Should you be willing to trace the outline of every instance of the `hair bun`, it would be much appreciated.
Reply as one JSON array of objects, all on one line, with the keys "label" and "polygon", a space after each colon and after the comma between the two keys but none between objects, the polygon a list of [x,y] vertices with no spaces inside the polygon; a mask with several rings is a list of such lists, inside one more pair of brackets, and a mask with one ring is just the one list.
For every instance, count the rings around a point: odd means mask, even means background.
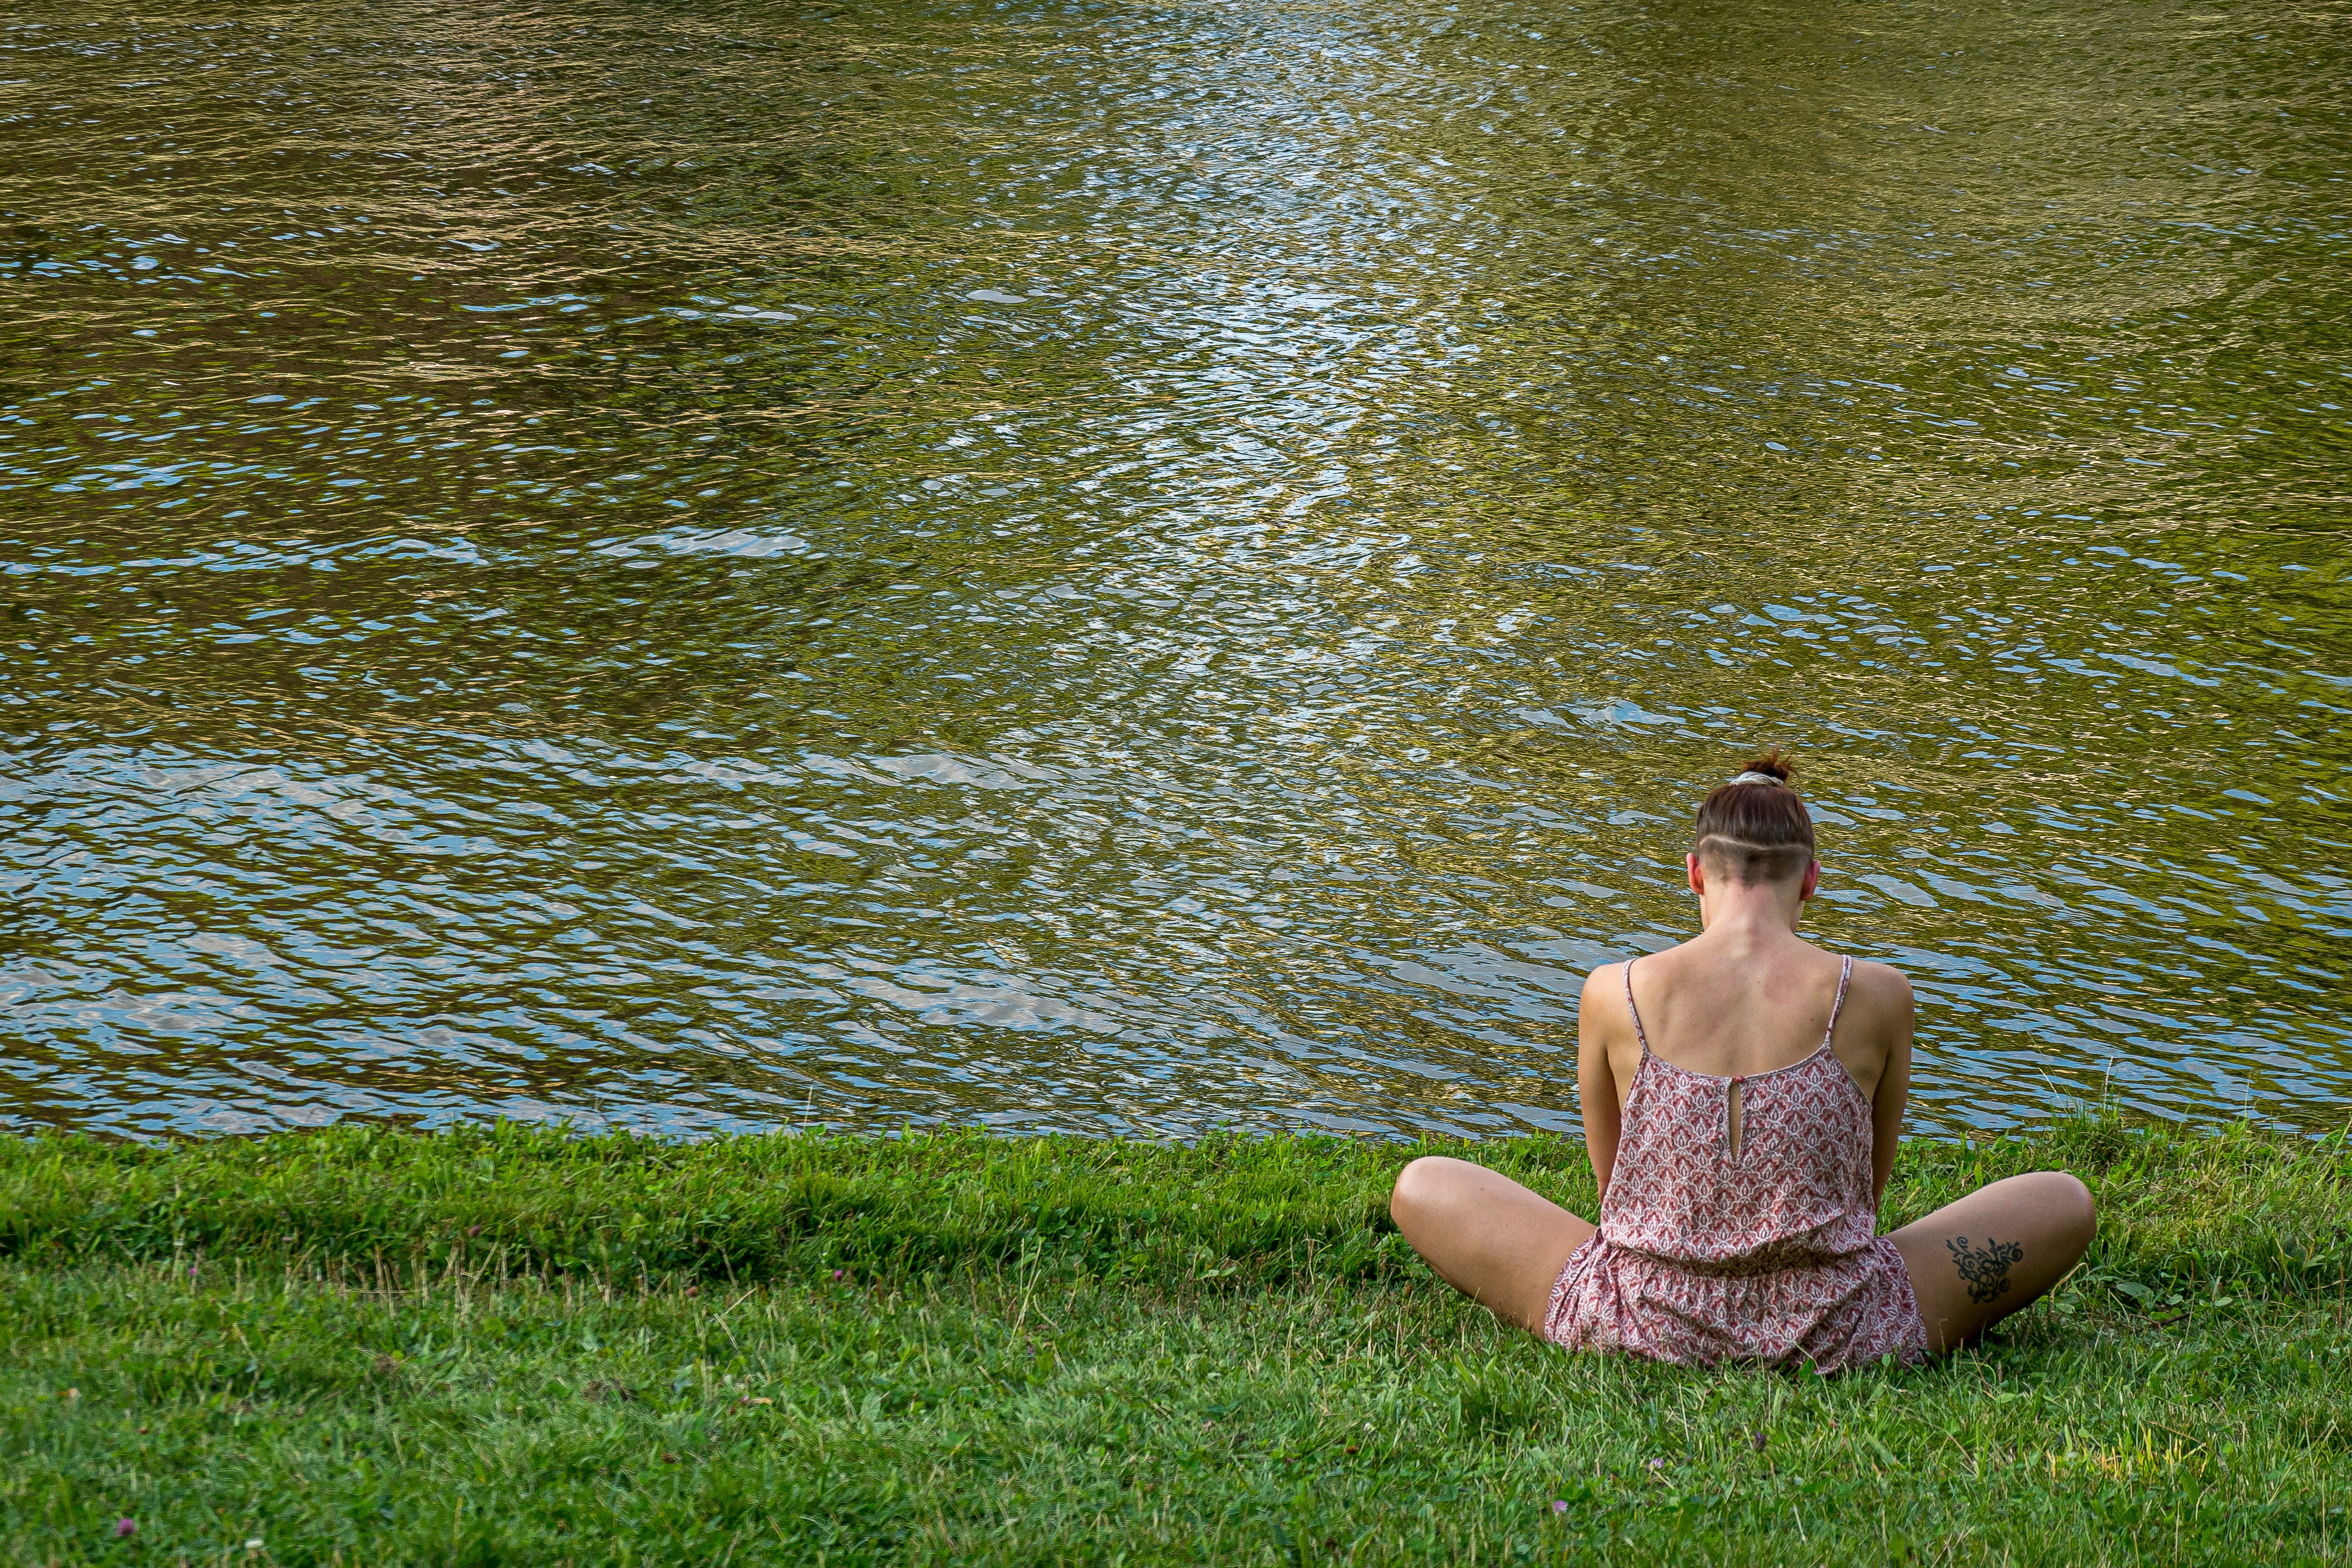
[{"label": "hair bun", "polygon": [[1711,871],[1742,883],[1781,883],[1801,875],[1816,855],[1815,833],[1806,804],[1790,782],[1795,771],[1794,759],[1777,746],[1750,761],[1743,772],[1709,791],[1696,817],[1692,852],[1711,868]]}]

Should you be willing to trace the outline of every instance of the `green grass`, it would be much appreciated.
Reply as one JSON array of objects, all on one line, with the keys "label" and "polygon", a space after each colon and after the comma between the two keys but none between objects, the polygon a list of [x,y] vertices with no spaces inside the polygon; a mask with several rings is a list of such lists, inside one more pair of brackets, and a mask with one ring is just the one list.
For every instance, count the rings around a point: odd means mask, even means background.
[{"label": "green grass", "polygon": [[[2101,1239],[2070,1284],[1974,1351],[1927,1370],[1870,1370],[1833,1380],[1761,1371],[1685,1372],[1551,1352],[1451,1297],[1385,1227],[1383,1194],[1411,1148],[1311,1140],[1211,1141],[1195,1147],[950,1134],[886,1141],[775,1136],[687,1146],[520,1131],[415,1136],[362,1130],[152,1149],[57,1139],[0,1142],[0,1558],[12,1563],[1479,1562],[2352,1562],[2352,1368],[2347,1336],[2348,1142],[2164,1133],[2090,1119],[2029,1140],[1906,1147],[1886,1209],[1895,1224],[2000,1173],[2061,1164],[2089,1180],[2102,1203]],[[1591,1179],[1575,1143],[1522,1140],[1468,1152],[1590,1213]]]}]

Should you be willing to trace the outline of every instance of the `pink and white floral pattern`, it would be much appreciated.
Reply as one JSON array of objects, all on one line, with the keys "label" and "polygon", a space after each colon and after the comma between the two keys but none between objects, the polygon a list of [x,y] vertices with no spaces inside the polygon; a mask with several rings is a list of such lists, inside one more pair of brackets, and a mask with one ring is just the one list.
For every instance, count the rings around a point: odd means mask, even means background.
[{"label": "pink and white floral pattern", "polygon": [[[1802,1062],[1768,1073],[1727,1079],[1682,1069],[1652,1054],[1631,994],[1631,961],[1624,965],[1626,997],[1643,1055],[1622,1115],[1621,1142],[1596,1235],[1571,1255],[1551,1294],[1544,1337],[1567,1347],[1619,1351],[1685,1365],[1740,1360],[1810,1364],[1826,1373],[1892,1354],[1909,1363],[1925,1358],[1926,1332],[1906,1267],[1891,1240],[1874,1237],[1872,1108],[1830,1047],[1853,968],[1846,958],[1822,1045]],[[1729,1135],[1732,1094],[1740,1097],[1740,1142],[1736,1152]]]}]

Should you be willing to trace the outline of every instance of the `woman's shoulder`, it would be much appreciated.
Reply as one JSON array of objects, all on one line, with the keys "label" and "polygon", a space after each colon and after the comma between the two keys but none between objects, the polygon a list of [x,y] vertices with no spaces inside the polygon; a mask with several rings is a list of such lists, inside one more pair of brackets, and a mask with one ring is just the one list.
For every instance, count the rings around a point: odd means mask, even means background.
[{"label": "woman's shoulder", "polygon": [[1914,1006],[1913,990],[1907,977],[1892,964],[1856,958],[1853,962],[1853,973],[1848,984],[1848,1008],[1858,1006],[1870,1012],[1891,1017],[1897,1016],[1907,1018]]},{"label": "woman's shoulder", "polygon": [[1588,999],[1603,991],[1621,992],[1625,983],[1624,969],[1629,960],[1616,960],[1595,967],[1585,975],[1581,983],[1581,992]]},{"label": "woman's shoulder", "polygon": [[[1631,980],[1630,967],[1638,960],[1647,961],[1675,951],[1670,947],[1658,953],[1636,953],[1599,965],[1584,975],[1580,988],[1580,1011],[1586,1019],[1594,1018],[1594,1006],[1614,1000],[1614,1007],[1601,1006],[1598,1016],[1616,1019],[1626,1013],[1625,1001]],[[1644,980],[1644,995],[1648,994],[1649,981]]]}]

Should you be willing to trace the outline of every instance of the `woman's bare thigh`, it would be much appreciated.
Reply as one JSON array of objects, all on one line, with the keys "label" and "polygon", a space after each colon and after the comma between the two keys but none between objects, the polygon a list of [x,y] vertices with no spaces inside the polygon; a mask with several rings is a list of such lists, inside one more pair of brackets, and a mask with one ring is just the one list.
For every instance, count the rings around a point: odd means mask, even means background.
[{"label": "woman's bare thigh", "polygon": [[2063,1172],[2040,1172],[1997,1181],[1894,1233],[1891,1238],[1902,1253],[1926,1324],[1930,1352],[1942,1353],[1976,1337],[1992,1323],[2032,1302],[2056,1284],[2084,1254],[2095,1232],[2095,1210],[2089,1193],[2079,1180]]},{"label": "woman's bare thigh", "polygon": [[1391,1197],[1391,1214],[1409,1243],[1443,1278],[1505,1320],[1540,1333],[1552,1289],[1571,1253],[1594,1233],[1595,1226],[1510,1179],[1468,1162],[1427,1156],[1410,1163],[1401,1173]]}]

